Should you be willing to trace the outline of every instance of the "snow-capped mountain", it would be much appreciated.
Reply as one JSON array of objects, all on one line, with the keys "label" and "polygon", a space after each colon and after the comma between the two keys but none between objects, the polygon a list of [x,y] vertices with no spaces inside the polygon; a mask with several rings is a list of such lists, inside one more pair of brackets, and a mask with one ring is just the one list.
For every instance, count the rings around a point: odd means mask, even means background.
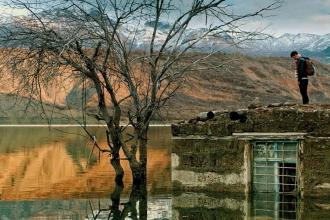
[{"label": "snow-capped mountain", "polygon": [[256,46],[255,48],[248,48],[251,50],[270,53],[279,52],[284,52],[293,50],[304,51],[319,52],[324,50],[330,47],[330,34],[323,35],[309,34],[304,33],[296,34],[292,34],[286,33],[279,37],[273,37],[263,41],[259,42],[252,43],[251,45]]},{"label": "snow-capped mountain", "polygon": [[[139,26],[129,25],[125,25],[121,30],[122,36],[126,38],[135,48],[140,49],[145,49],[149,48],[151,40],[153,35],[154,23],[152,22],[147,22],[143,25]],[[208,51],[213,49],[218,50],[222,50],[223,48],[227,48],[231,46],[231,42],[233,39],[229,34],[224,33],[216,35],[207,35],[200,41],[193,46],[193,50],[198,51]],[[170,49],[176,48],[178,49],[183,48],[193,42],[205,33],[208,30],[204,28],[196,29],[188,28],[183,32],[181,37],[180,33],[174,37],[170,39],[167,45],[167,49],[172,50]],[[158,25],[157,31],[154,44],[155,47],[158,48],[165,42],[171,27],[173,27],[169,24],[161,21]],[[180,34],[180,39],[176,38]]]},{"label": "snow-capped mountain", "polygon": [[266,40],[255,42],[250,42],[245,46],[247,46],[243,53],[258,55],[281,56],[288,56],[291,51],[295,50],[301,53],[306,56],[309,56],[313,58],[326,63],[330,63],[330,34],[320,35],[303,33],[297,34],[292,34],[286,33],[279,37],[273,37]]},{"label": "snow-capped mountain", "polygon": [[[245,36],[237,35],[232,35],[228,33],[221,33],[221,34],[209,36],[206,37],[195,45],[194,46],[193,50],[198,51],[204,51],[217,50],[225,52],[229,52],[238,51],[242,53],[255,55],[288,56],[289,51],[296,50],[304,54],[314,56],[323,61],[330,62],[330,56],[329,52],[330,44],[330,34],[320,35],[306,33],[294,34],[287,33],[277,37],[271,37],[261,40],[243,40]],[[154,22],[146,22],[145,24],[139,27],[133,26],[125,28],[124,35],[129,38],[134,34],[134,47],[141,49],[148,48],[152,37]],[[158,30],[156,34],[155,44],[156,48],[164,42],[171,27],[171,25],[162,21],[158,26]],[[183,38],[179,43],[187,42],[205,33],[206,29],[187,29],[183,36]],[[172,39],[169,45],[177,43],[176,39]]]}]

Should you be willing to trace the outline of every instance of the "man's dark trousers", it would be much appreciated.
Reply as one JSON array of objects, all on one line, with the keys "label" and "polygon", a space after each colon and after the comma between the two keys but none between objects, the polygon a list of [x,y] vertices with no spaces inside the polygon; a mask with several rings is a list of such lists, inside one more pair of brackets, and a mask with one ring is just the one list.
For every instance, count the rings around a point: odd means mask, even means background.
[{"label": "man's dark trousers", "polygon": [[299,86],[300,92],[302,96],[303,104],[308,104],[309,102],[309,100],[307,92],[308,83],[308,79],[302,79],[298,82],[299,84]]}]

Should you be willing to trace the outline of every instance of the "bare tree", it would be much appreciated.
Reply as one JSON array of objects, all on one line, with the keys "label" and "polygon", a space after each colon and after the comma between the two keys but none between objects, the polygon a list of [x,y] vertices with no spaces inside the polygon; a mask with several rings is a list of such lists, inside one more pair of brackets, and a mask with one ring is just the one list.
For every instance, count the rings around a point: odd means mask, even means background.
[{"label": "bare tree", "polygon": [[[10,0],[10,7],[25,9],[28,13],[24,16],[5,17],[1,32],[2,53],[7,57],[6,63],[20,81],[21,89],[26,88],[34,98],[42,97],[41,90],[51,81],[60,77],[78,77],[86,85],[96,88],[98,113],[96,117],[104,121],[107,126],[108,149],[98,149],[111,154],[111,162],[119,180],[124,174],[120,161],[119,153],[121,149],[129,163],[135,184],[146,181],[147,147],[147,135],[150,123],[155,113],[162,108],[184,82],[186,74],[198,68],[200,63],[205,63],[209,57],[220,51],[212,50],[195,56],[191,53],[204,40],[211,37],[221,39],[226,35],[233,36],[225,41],[227,46],[261,36],[260,33],[243,30],[241,24],[252,17],[262,16],[268,11],[278,8],[281,2],[276,0],[254,11],[236,14],[226,0],[191,0],[185,1],[161,0]],[[133,126],[133,132],[128,138],[123,135],[125,127],[121,123],[123,117],[128,118],[128,125]],[[203,20],[204,28],[194,32],[192,27],[196,20]],[[169,20],[165,31],[161,30],[164,20]],[[146,30],[140,29],[145,23],[150,27]],[[207,68],[219,68],[220,65]],[[141,35],[145,35],[141,43]],[[84,99],[82,105],[87,104]]]}]

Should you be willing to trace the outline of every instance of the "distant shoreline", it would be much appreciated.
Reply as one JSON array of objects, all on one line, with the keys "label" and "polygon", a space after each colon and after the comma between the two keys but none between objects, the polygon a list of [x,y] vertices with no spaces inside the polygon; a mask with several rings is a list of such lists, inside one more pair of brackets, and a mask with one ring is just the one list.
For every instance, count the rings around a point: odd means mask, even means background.
[{"label": "distant shoreline", "polygon": [[[44,124],[0,124],[0,127],[82,127],[81,125],[75,124],[50,124],[52,125]],[[172,125],[170,124],[151,124],[150,127],[169,127]],[[87,124],[86,127],[106,127],[106,125],[104,124]],[[125,126],[124,124],[123,126]]]}]

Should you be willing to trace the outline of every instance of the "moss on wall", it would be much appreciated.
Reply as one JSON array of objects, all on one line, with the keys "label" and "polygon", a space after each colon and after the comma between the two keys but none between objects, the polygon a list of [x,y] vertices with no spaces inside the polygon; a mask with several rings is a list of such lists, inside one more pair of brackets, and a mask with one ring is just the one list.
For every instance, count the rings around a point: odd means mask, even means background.
[{"label": "moss on wall", "polygon": [[304,180],[303,184],[304,188],[304,194],[308,196],[317,196],[330,195],[330,139],[319,138],[315,137],[305,138],[304,150],[302,155],[300,159],[302,164],[302,168],[301,172]]},{"label": "moss on wall", "polygon": [[235,139],[232,138],[228,139],[189,139],[175,140],[172,152],[179,156],[180,160],[177,170],[186,170],[198,172],[213,172],[221,174],[225,174],[238,173],[242,172],[242,168],[244,163],[244,145]]},{"label": "moss on wall", "polygon": [[235,138],[215,138],[193,139],[175,139],[172,152],[177,159],[172,159],[172,172],[173,188],[175,189],[195,191],[201,190],[206,191],[229,192],[244,192],[245,188],[244,175],[246,171],[244,167],[244,141],[239,141]]}]

